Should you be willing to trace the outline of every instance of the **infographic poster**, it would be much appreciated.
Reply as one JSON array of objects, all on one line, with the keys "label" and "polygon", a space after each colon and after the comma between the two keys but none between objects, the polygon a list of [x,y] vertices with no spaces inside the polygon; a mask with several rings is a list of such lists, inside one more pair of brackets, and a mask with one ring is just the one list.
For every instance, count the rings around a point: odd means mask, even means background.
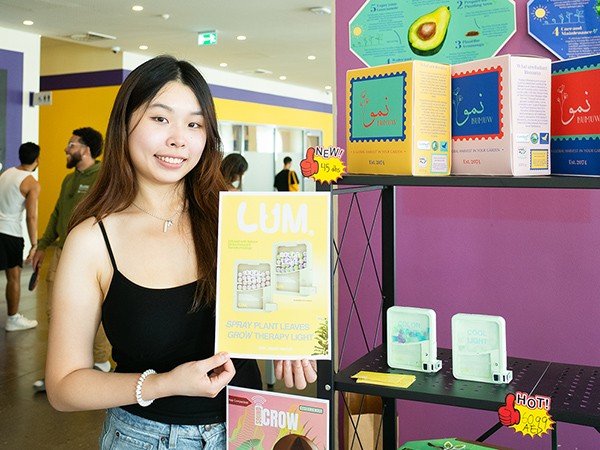
[{"label": "infographic poster", "polygon": [[443,2],[436,0],[367,0],[349,23],[349,34],[350,50],[369,67],[420,59],[441,63],[454,64],[491,57],[497,53],[516,31],[515,4],[513,0],[454,0]]},{"label": "infographic poster", "polygon": [[295,359],[299,358],[330,359],[329,327],[330,323],[330,194],[326,192],[271,192],[267,193],[223,192],[220,198],[216,322],[216,351],[224,351],[235,357],[263,359]]},{"label": "infographic poster", "polygon": [[272,392],[247,389],[227,386],[227,428],[228,450],[252,449],[273,450],[304,449],[327,450],[329,446],[329,402],[325,400]]},{"label": "infographic poster", "polygon": [[600,0],[529,0],[528,5],[528,28],[529,34],[560,59],[568,59],[596,54],[600,54]]}]

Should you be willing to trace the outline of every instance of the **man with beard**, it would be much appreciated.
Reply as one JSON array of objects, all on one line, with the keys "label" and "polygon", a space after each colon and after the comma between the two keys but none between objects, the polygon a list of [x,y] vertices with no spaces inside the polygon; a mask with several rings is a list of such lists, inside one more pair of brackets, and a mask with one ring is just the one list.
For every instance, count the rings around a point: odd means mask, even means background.
[{"label": "man with beard", "polygon": [[[66,157],[66,165],[68,169],[75,168],[73,172],[66,176],[62,184],[59,196],[43,236],[38,241],[38,247],[32,261],[34,269],[40,269],[44,260],[46,251],[51,246],[55,248],[49,265],[46,279],[47,283],[47,309],[48,317],[51,318],[53,284],[62,249],[68,230],[68,226],[72,213],[76,206],[87,193],[96,180],[101,164],[96,158],[101,154],[103,145],[103,137],[99,132],[89,127],[75,129],[65,149]],[[94,349],[95,367],[106,372],[112,368],[109,361],[110,347],[101,324],[95,340]],[[45,391],[45,384],[43,379],[35,382],[33,387],[37,391]]]}]

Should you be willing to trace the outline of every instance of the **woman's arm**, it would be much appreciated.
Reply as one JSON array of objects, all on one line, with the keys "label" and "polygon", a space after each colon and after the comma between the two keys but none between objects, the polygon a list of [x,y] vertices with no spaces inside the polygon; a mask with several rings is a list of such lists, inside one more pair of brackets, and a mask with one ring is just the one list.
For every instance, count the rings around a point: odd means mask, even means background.
[{"label": "woman's arm", "polygon": [[[57,410],[68,411],[102,409],[136,403],[135,389],[140,374],[105,373],[93,369],[93,341],[101,319],[101,306],[112,275],[112,270],[103,239],[98,226],[92,219],[88,219],[72,230],[66,240],[57,272],[53,296],[52,314],[50,326],[46,372],[46,384],[49,401]],[[236,371],[227,354],[218,354],[204,360],[185,363],[166,373],[147,376],[142,388],[142,399],[147,400],[176,395],[214,397],[231,379]]]}]

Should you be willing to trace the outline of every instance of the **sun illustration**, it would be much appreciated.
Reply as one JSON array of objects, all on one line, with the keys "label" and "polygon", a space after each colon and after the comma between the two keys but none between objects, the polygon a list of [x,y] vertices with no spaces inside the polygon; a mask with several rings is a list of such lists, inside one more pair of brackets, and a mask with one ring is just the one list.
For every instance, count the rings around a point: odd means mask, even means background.
[{"label": "sun illustration", "polygon": [[533,8],[532,14],[533,18],[541,21],[547,17],[549,13],[546,6],[537,6]]},{"label": "sun illustration", "polygon": [[353,28],[353,35],[356,36],[360,36],[362,34],[362,30],[361,27],[357,26]]}]

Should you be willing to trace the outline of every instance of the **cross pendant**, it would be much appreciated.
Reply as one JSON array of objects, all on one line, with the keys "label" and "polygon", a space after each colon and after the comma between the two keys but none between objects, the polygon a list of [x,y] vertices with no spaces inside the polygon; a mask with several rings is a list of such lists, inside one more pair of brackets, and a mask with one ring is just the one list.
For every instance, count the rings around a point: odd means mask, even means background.
[{"label": "cross pendant", "polygon": [[165,220],[164,223],[163,227],[163,231],[165,234],[172,225],[173,225],[173,221],[171,220]]}]

